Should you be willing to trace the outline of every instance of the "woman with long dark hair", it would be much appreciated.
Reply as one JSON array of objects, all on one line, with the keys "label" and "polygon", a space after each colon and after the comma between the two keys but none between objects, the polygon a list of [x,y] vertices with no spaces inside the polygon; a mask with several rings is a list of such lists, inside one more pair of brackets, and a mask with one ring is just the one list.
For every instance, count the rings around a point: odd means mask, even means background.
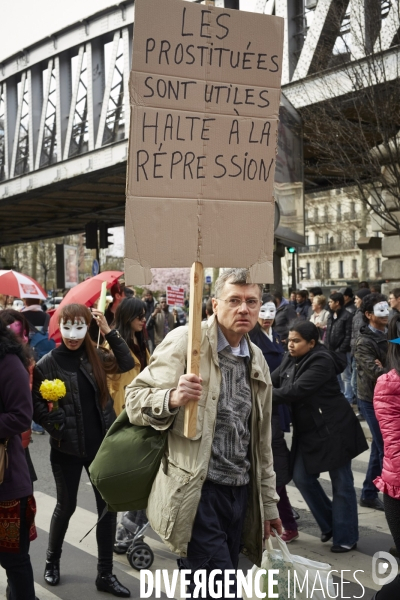
[{"label": "woman with long dark hair", "polygon": [[32,420],[32,404],[28,372],[30,359],[22,343],[4,321],[0,319],[0,440],[7,445],[8,463],[5,468],[3,481],[0,487],[0,564],[7,573],[10,595],[15,600],[35,600],[34,581],[29,552],[30,542],[37,536],[34,524],[35,503],[32,493],[32,484],[20,435],[29,428]]},{"label": "woman with long dark hair", "polygon": [[[358,539],[357,501],[350,461],[368,448],[362,429],[351,407],[340,390],[337,376],[344,367],[339,357],[319,342],[319,332],[317,327],[309,321],[294,322],[289,331],[288,352],[281,364],[271,375],[273,387],[273,402],[290,404],[292,411],[293,437],[291,456],[293,467],[293,480],[309,507],[321,530],[321,542],[327,542],[333,537],[332,552],[338,553],[347,552],[356,548]],[[321,472],[328,472],[331,480],[333,500],[329,499],[318,480]]]},{"label": "woman with long dark hair", "polygon": [[[119,305],[115,313],[114,327],[125,341],[129,348],[135,364],[131,370],[121,374],[108,376],[108,383],[111,395],[114,401],[114,408],[118,416],[125,406],[125,389],[148,364],[150,357],[144,336],[144,329],[146,321],[146,306],[144,302],[134,297],[124,299]],[[119,554],[125,553],[129,546],[138,528],[144,525],[147,519],[144,509],[139,511],[128,511],[123,514],[117,528],[116,540],[114,551]]]},{"label": "woman with long dark hair", "polygon": [[[374,480],[374,484],[383,494],[383,500],[386,518],[398,553],[400,553],[400,315],[395,313],[389,321],[388,334],[388,348],[387,361],[390,371],[380,376],[375,386],[373,402],[375,414],[383,437],[384,449],[383,466],[381,475]],[[400,577],[397,575],[396,579],[384,586],[374,597],[378,600],[389,600],[400,597]]]},{"label": "woman with long dark hair", "polygon": [[[57,585],[60,581],[60,560],[63,542],[70,519],[76,508],[78,487],[83,467],[87,471],[107,431],[116,417],[107,385],[107,374],[128,371],[133,368],[133,361],[128,347],[118,332],[110,329],[103,314],[79,304],[71,304],[63,307],[59,314],[59,322],[62,341],[60,346],[43,357],[35,366],[33,386],[34,414],[35,421],[43,426],[49,433],[51,447],[50,460],[57,488],[57,504],[52,517],[44,578],[49,585]],[[120,583],[112,572],[113,564],[113,550],[116,522],[116,514],[108,512],[98,523],[96,531],[98,550],[98,573],[95,584],[98,590],[108,592],[119,597],[130,597],[130,591]],[[49,411],[48,402],[41,396],[40,387],[44,379],[51,380],[58,379],[64,382],[67,394],[59,400],[59,409]],[[112,352],[102,348],[97,349],[87,332],[93,315]],[[99,518],[102,514],[105,504],[97,490],[93,486]]]},{"label": "woman with long dark hair", "polygon": [[[276,475],[276,490],[280,498],[277,506],[284,530],[281,537],[287,544],[299,538],[298,528],[287,493],[286,486],[291,480],[289,453],[284,436],[284,432],[290,432],[290,411],[287,405],[274,403],[271,417],[272,439],[272,448],[274,464],[274,468]],[[274,331],[273,327],[276,314],[276,306],[274,297],[270,294],[263,294],[261,307],[257,324],[249,334],[251,341],[261,349],[271,373],[280,366],[285,352],[280,336]]]},{"label": "woman with long dark hair", "polygon": [[[28,345],[30,329],[29,323],[23,314],[13,309],[7,309],[0,311],[0,320],[2,320],[10,330],[12,330],[18,339],[23,344],[26,355],[29,357],[29,364],[28,369],[30,381],[30,388],[32,389],[34,363],[33,353]],[[31,440],[31,427],[27,431],[23,432],[21,436],[23,447],[24,448],[32,483],[38,480],[31,458],[29,450],[29,444]]]},{"label": "woman with long dark hair", "polygon": [[114,401],[114,407],[117,417],[122,411],[125,404],[125,388],[148,364],[150,357],[144,337],[143,331],[146,321],[146,307],[144,302],[134,297],[126,298],[119,304],[115,313],[114,328],[124,340],[129,347],[134,363],[134,367],[129,371],[116,375],[109,376],[109,387],[111,395]]}]

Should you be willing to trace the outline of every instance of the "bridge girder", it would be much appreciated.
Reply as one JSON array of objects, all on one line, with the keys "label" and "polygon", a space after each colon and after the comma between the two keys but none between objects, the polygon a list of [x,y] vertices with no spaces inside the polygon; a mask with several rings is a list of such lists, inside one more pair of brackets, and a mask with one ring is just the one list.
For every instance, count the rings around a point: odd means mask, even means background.
[{"label": "bridge girder", "polygon": [[[88,220],[104,220],[110,225],[123,223],[125,195],[122,183],[125,179],[130,110],[128,88],[133,35],[134,0],[126,0],[48,37],[0,63],[0,244],[8,244],[81,231]],[[284,17],[283,91],[294,107],[300,110],[306,106],[335,98],[339,99],[354,92],[348,72],[348,66],[359,69],[364,60],[367,64],[366,52],[382,50],[387,74],[394,78],[398,75],[400,11],[398,2],[386,3],[388,8],[383,15],[383,0],[318,0],[313,11],[305,9],[303,0],[254,0],[254,10]],[[347,71],[339,65],[335,49],[339,40],[345,40],[349,47]],[[218,6],[223,7],[224,0],[215,0]]]}]

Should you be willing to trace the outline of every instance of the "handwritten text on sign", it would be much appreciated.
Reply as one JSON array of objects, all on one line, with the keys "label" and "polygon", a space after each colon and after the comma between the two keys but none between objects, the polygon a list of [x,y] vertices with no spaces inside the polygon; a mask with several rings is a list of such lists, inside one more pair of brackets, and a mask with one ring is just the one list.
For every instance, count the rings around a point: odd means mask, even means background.
[{"label": "handwritten text on sign", "polygon": [[173,8],[146,28],[135,31],[135,49],[131,88],[131,94],[134,106],[134,126],[135,148],[131,156],[133,169],[130,173],[129,186],[139,197],[158,197],[162,188],[162,197],[211,198],[264,201],[271,197],[275,156],[280,73],[279,35],[275,39],[246,29],[231,11],[214,12],[208,8],[181,4],[170,3]]},{"label": "handwritten text on sign", "polygon": [[125,271],[131,281],[149,282],[151,276],[150,267],[184,267],[198,261],[209,267],[250,266],[251,277],[262,283],[272,279],[272,266],[274,206],[273,193],[283,40],[283,18],[225,9],[177,0],[135,0],[135,29],[130,88],[131,111],[127,187]]}]

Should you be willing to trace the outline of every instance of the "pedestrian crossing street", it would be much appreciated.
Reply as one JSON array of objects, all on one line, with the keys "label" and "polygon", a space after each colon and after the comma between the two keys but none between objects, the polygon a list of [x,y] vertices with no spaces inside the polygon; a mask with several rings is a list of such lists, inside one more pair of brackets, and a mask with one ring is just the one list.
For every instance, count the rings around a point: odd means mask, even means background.
[{"label": "pedestrian crossing street", "polygon": [[[62,583],[54,589],[47,586],[43,579],[43,571],[48,532],[52,513],[56,502],[54,497],[42,491],[35,491],[38,510],[36,522],[39,534],[38,540],[31,544],[31,555],[34,568],[36,587],[36,594],[39,600],[91,600],[95,598],[111,598],[111,596],[97,592],[94,583],[97,549],[95,531],[93,531],[80,543],[81,538],[96,522],[96,514],[79,506],[71,520],[66,536],[64,551],[61,563]],[[386,521],[384,513],[358,506],[360,531],[359,549],[345,554],[334,554],[330,552],[330,543],[321,544],[315,526],[311,535],[305,522],[311,518],[308,508],[297,489],[291,484],[287,489],[292,504],[300,513],[302,518],[298,521],[300,538],[289,545],[290,553],[329,563],[337,571],[346,570],[344,578],[348,581],[357,583],[352,574],[355,570],[362,570],[356,576],[366,589],[362,597],[360,585],[347,588],[345,597],[354,597],[349,595],[349,589],[354,589],[354,595],[368,600],[373,596],[373,590],[380,589],[373,581],[371,576],[372,554],[379,550],[388,551],[393,544]],[[124,555],[114,555],[115,565],[115,572],[122,582],[131,589],[132,598],[139,598],[139,572],[132,569]],[[154,538],[146,535],[146,541],[152,547],[155,557],[152,569],[166,569],[170,572],[176,568],[176,558],[153,533]],[[359,491],[363,481],[369,457],[369,450],[357,457],[357,468],[354,472],[355,484]],[[4,571],[0,568],[0,599],[5,599],[6,580]],[[321,474],[322,483],[329,479],[328,474]],[[249,569],[247,558],[240,568]],[[75,565],[70,568],[69,563]],[[180,595],[175,596],[180,600]]]}]

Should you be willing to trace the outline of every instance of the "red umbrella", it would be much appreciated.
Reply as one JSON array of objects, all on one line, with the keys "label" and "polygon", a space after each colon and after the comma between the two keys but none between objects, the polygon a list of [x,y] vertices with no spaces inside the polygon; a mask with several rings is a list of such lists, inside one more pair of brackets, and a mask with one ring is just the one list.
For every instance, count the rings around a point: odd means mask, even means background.
[{"label": "red umbrella", "polygon": [[33,298],[38,300],[45,300],[47,296],[45,291],[39,283],[32,278],[28,276],[13,270],[0,270],[0,294],[11,296],[18,298]]},{"label": "red umbrella", "polygon": [[66,295],[55,311],[50,320],[49,329],[49,337],[54,337],[59,330],[58,323],[58,315],[61,308],[66,305],[75,303],[85,305],[89,307],[93,305],[98,298],[100,297],[102,282],[106,280],[108,289],[123,275],[123,271],[104,271],[95,276],[88,279],[72,288]]}]

